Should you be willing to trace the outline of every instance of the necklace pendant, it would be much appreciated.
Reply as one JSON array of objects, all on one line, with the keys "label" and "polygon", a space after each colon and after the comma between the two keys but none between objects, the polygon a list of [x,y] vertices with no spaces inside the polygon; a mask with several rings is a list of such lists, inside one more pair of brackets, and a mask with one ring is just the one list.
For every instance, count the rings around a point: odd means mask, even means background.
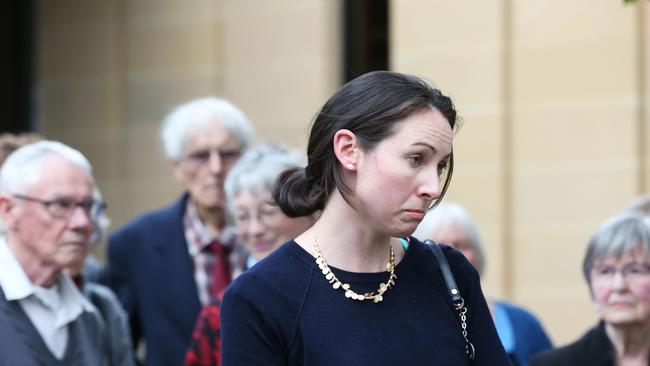
[{"label": "necklace pendant", "polygon": [[314,237],[314,247],[316,254],[315,262],[327,281],[331,284],[333,289],[337,290],[340,289],[344,291],[345,297],[355,301],[373,300],[374,303],[378,303],[383,301],[383,294],[395,284],[396,275],[395,274],[395,255],[392,247],[390,247],[390,251],[389,262],[386,267],[389,274],[389,279],[384,283],[380,283],[377,293],[373,292],[362,294],[358,294],[351,289],[349,284],[341,282],[332,271],[323,257],[320,251],[316,237]]}]

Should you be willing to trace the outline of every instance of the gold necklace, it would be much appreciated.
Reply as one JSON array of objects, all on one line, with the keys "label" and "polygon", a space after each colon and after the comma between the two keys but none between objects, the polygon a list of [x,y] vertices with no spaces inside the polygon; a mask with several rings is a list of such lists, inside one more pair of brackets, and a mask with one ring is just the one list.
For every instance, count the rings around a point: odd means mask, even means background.
[{"label": "gold necklace", "polygon": [[394,285],[397,277],[394,272],[395,266],[395,258],[392,246],[390,246],[390,256],[389,263],[387,263],[387,272],[389,272],[389,278],[386,283],[380,283],[378,290],[369,293],[359,294],[350,289],[350,285],[346,283],[342,283],[334,274],[322,256],[316,237],[314,235],[313,240],[314,247],[317,255],[315,260],[322,273],[335,290],[340,289],[345,291],[345,297],[360,301],[367,300],[373,300],[374,303],[380,303],[383,299],[383,294]]}]

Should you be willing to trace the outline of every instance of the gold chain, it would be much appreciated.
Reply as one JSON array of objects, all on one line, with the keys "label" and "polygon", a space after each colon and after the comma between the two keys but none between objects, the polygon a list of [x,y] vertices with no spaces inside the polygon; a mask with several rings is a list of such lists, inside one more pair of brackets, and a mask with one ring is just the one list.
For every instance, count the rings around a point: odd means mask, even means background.
[{"label": "gold chain", "polygon": [[380,303],[383,299],[383,294],[394,285],[397,277],[394,272],[395,266],[395,257],[392,245],[390,248],[390,256],[389,263],[387,263],[387,271],[390,275],[386,283],[380,283],[378,290],[369,293],[359,294],[350,289],[350,285],[346,283],[342,283],[334,274],[322,256],[316,237],[314,236],[313,241],[314,247],[317,255],[315,260],[322,273],[335,290],[338,289],[345,291],[345,297],[351,299],[360,301],[367,300],[373,300],[374,303]]}]

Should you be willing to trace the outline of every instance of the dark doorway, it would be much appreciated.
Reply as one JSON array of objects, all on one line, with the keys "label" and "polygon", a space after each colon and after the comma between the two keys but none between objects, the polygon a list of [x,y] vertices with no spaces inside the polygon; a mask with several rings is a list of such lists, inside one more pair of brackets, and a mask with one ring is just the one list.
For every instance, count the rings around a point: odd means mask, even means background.
[{"label": "dark doorway", "polygon": [[344,81],[348,81],[367,72],[375,70],[389,70],[389,9],[388,0],[344,0]]},{"label": "dark doorway", "polygon": [[34,0],[11,0],[6,2],[0,14],[0,119],[0,132],[15,132],[30,131],[32,127],[32,91],[34,56]]}]

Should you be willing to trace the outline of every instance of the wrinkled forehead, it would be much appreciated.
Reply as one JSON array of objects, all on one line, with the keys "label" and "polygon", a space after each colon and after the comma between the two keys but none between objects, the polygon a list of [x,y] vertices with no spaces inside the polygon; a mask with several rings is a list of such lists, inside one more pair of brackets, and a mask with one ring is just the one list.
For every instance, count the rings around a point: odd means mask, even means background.
[{"label": "wrinkled forehead", "polygon": [[213,122],[198,126],[188,135],[183,148],[184,152],[196,151],[196,150],[212,148],[212,149],[227,148],[240,148],[241,145],[234,135],[221,123]]}]

